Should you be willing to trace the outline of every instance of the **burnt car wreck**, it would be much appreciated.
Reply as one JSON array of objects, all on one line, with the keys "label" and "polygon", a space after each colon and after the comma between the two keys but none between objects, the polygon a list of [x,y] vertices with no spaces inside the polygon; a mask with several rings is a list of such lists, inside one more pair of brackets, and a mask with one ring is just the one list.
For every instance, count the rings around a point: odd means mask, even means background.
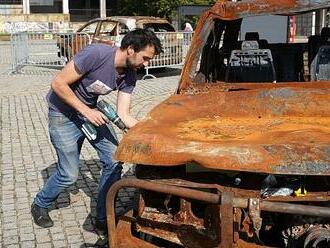
[{"label": "burnt car wreck", "polygon": [[[219,1],[201,17],[195,32],[176,93],[154,108],[145,119],[127,133],[120,143],[116,153],[116,159],[136,164],[136,178],[120,180],[111,187],[107,197],[107,216],[110,247],[297,247],[330,247],[330,63],[330,31],[324,28],[322,34],[311,37],[308,43],[274,44],[256,39],[238,40],[242,18],[261,15],[290,15],[330,7],[330,1],[294,1],[254,0],[236,2]],[[114,207],[116,194],[122,187],[133,187],[139,189],[134,209],[116,220]]]}]

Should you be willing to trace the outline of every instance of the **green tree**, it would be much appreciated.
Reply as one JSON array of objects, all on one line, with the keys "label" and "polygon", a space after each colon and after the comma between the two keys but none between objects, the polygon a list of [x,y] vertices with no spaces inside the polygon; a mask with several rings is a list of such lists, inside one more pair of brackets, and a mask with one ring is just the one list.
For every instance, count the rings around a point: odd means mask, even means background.
[{"label": "green tree", "polygon": [[194,4],[201,5],[213,4],[216,1],[212,0],[158,0],[154,1],[150,0],[121,0],[119,3],[119,15],[138,15],[157,16],[166,18],[171,19],[175,18],[176,14],[177,8],[182,5]]}]

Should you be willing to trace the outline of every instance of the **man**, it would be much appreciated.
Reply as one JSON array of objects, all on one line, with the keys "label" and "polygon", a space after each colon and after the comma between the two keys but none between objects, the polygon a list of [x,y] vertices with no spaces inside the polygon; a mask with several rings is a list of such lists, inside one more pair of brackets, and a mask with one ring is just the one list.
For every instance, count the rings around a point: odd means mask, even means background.
[{"label": "man", "polygon": [[74,183],[78,177],[80,152],[85,137],[81,130],[82,124],[87,120],[97,127],[97,138],[89,143],[96,149],[102,165],[102,173],[99,184],[96,212],[96,228],[101,229],[106,229],[106,211],[105,206],[106,194],[110,186],[121,177],[122,166],[119,161],[114,161],[113,157],[117,144],[117,138],[111,125],[107,126],[108,121],[105,115],[96,109],[97,100],[99,95],[104,95],[117,90],[117,113],[129,129],[138,122],[135,118],[130,115],[131,94],[136,83],[135,70],[147,65],[154,56],[163,51],[159,40],[152,31],[138,29],[128,33],[123,39],[120,48],[111,47],[104,44],[93,44],[85,48],[75,56],[51,82],[51,89],[46,97],[49,107],[49,128],[50,138],[57,154],[58,160],[57,167],[42,189],[36,196],[31,208],[32,215],[36,224],[44,228],[53,226],[53,222],[49,215],[48,210],[61,192]]}]

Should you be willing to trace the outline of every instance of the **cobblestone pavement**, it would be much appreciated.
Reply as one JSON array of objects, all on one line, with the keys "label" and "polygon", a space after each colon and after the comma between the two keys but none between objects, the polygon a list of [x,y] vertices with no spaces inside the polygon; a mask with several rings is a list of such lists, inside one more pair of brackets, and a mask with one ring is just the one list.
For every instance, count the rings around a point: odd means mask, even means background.
[{"label": "cobblestone pavement", "polygon": [[[97,188],[100,172],[100,167],[95,150],[86,142],[83,147],[81,158],[81,169],[78,181],[68,190],[59,197],[50,214],[54,222],[54,227],[46,229],[41,228],[34,224],[30,212],[30,206],[35,195],[43,185],[56,165],[56,155],[48,137],[47,116],[47,107],[44,98],[49,88],[50,82],[55,72],[50,70],[46,73],[28,73],[24,75],[0,75],[1,126],[0,147],[1,151],[0,156],[0,247],[10,248],[19,247],[57,247],[94,247],[98,244],[105,242],[105,238],[94,230],[93,224],[94,222]],[[172,76],[143,81],[139,79],[133,98],[132,111],[138,119],[143,118],[150,109],[175,91],[179,76]],[[127,190],[120,192],[117,207],[119,212],[129,207],[134,192]],[[124,165],[123,176],[132,176],[133,170],[133,165]],[[114,103],[114,94],[105,98],[110,102]],[[118,131],[119,139],[122,135]]]}]

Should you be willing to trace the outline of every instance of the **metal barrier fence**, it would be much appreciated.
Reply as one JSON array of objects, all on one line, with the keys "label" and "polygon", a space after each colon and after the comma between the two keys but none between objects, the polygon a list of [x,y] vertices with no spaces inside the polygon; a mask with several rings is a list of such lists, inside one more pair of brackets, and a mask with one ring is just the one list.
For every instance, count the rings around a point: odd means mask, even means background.
[{"label": "metal barrier fence", "polygon": [[[22,32],[18,33],[12,34],[11,39],[12,63],[12,72],[18,72],[25,66],[33,66],[53,68],[61,68],[79,51],[84,47],[91,43],[92,41],[89,35],[85,33],[32,33]],[[151,74],[150,75],[149,70],[154,68],[175,67],[181,66],[184,61],[191,42],[193,33],[191,32],[160,32],[155,34],[159,37],[163,46],[164,53],[158,55],[150,61],[150,63],[146,68],[146,73],[143,78],[150,77],[156,78]],[[113,41],[113,45],[119,45],[123,36],[93,37],[93,42],[105,42],[109,44],[109,41]]]},{"label": "metal barrier fence", "polygon": [[16,72],[20,71],[23,66],[27,64],[29,51],[28,53],[28,34],[26,33],[21,33],[17,34],[13,34],[11,37],[11,43],[12,63],[12,72]]},{"label": "metal barrier fence", "polygon": [[12,66],[12,72],[18,72],[25,66],[33,66],[53,68],[62,68],[72,57],[75,54],[84,47],[91,43],[91,40],[88,34],[84,33],[33,33],[21,32],[19,33],[15,33],[11,35]]},{"label": "metal barrier fence", "polygon": [[149,73],[149,69],[157,68],[170,67],[177,67],[183,65],[186,56],[190,45],[192,40],[193,32],[170,32],[166,33],[159,32],[155,33],[160,40],[162,44],[164,52],[156,56],[151,60],[149,65],[144,69],[146,69],[146,73],[143,78],[144,79],[148,77],[156,78],[151,74]]},{"label": "metal barrier fence", "polygon": [[11,55],[10,42],[8,41],[0,41],[0,52],[1,50],[0,57],[0,64],[11,64]]},{"label": "metal barrier fence", "polygon": [[[193,32],[155,32],[156,36],[160,39],[164,52],[156,56],[151,60],[149,66],[145,67],[146,73],[142,79],[149,78],[147,77],[155,78],[155,76],[149,73],[149,69],[159,68],[163,68],[178,67],[183,65],[186,56],[190,45],[192,40]],[[109,43],[107,44],[113,43],[113,45],[120,46],[121,41],[124,35],[120,35],[118,36],[105,36],[94,38],[95,41],[99,42],[103,41]]]}]

